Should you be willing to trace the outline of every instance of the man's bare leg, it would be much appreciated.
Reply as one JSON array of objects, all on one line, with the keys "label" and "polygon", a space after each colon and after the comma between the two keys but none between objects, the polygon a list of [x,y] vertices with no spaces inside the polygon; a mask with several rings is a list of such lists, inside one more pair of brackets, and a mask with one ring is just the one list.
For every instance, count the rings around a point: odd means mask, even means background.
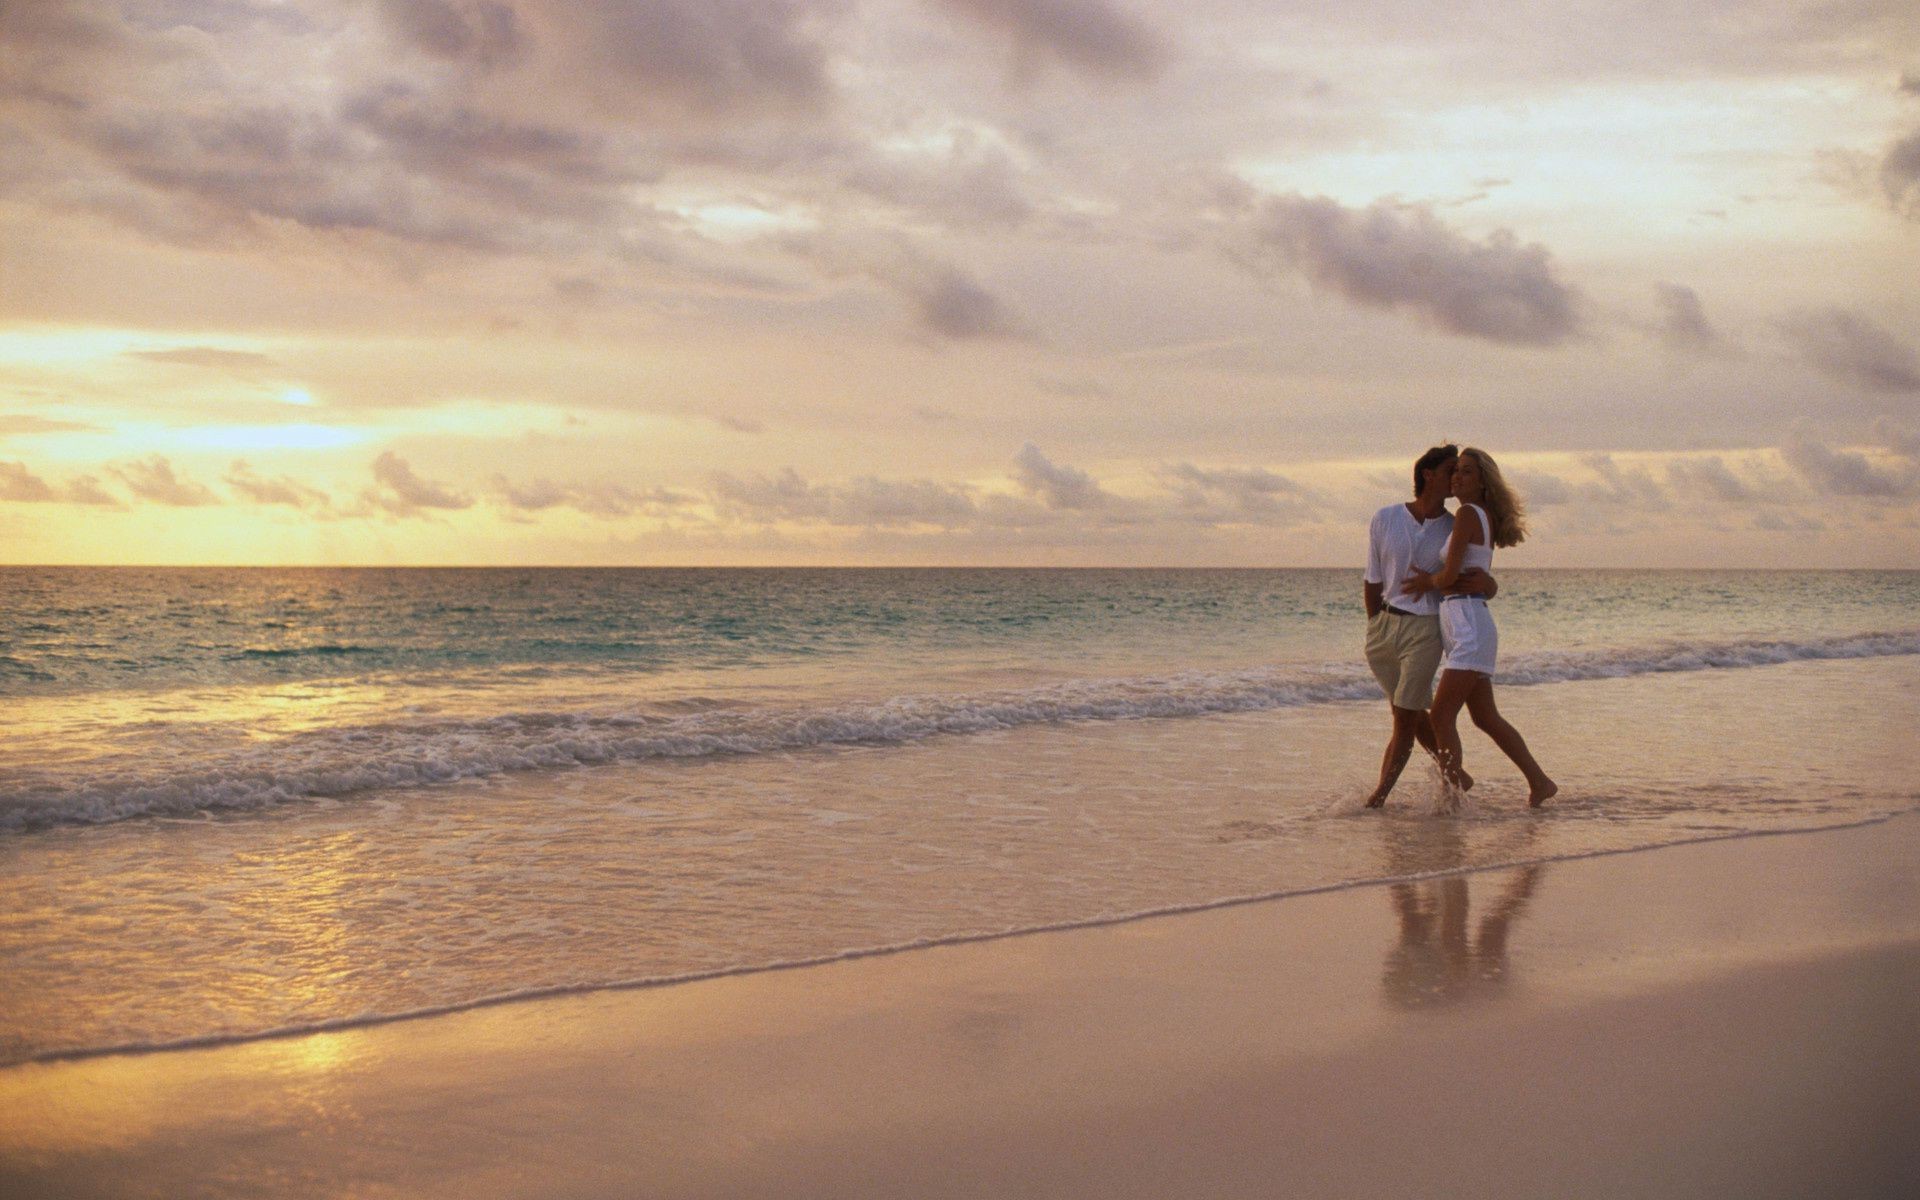
[{"label": "man's bare leg", "polygon": [[[1430,718],[1425,711],[1391,706],[1393,729],[1383,757],[1378,785],[1366,802],[1366,808],[1382,807],[1410,758],[1413,745],[1417,742],[1438,760],[1439,748]],[[1460,772],[1465,781],[1462,786],[1471,787],[1471,779]]]}]

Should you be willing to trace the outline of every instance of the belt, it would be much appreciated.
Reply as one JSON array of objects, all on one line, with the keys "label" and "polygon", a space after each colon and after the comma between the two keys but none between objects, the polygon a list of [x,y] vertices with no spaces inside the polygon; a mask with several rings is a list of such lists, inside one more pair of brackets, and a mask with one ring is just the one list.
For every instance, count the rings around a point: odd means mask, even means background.
[{"label": "belt", "polygon": [[1420,615],[1400,609],[1390,604],[1387,604],[1382,606],[1385,612],[1394,615],[1404,617],[1414,617]]},{"label": "belt", "polygon": [[1442,602],[1460,600],[1482,600],[1484,603],[1484,597],[1476,594],[1460,593],[1462,594],[1447,594],[1442,596]]}]

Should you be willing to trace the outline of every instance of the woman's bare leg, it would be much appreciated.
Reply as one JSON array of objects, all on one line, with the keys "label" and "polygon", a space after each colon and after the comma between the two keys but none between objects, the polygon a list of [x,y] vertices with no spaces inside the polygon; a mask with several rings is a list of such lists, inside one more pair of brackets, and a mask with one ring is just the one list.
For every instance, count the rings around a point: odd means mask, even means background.
[{"label": "woman's bare leg", "polygon": [[1463,756],[1457,721],[1459,711],[1468,701],[1476,680],[1484,681],[1486,677],[1475,672],[1444,668],[1439,676],[1430,715],[1437,747],[1436,756],[1446,779],[1452,786],[1464,788],[1466,777],[1461,767]]},{"label": "woman's bare leg", "polygon": [[1529,805],[1537,808],[1557,792],[1557,784],[1545,774],[1531,754],[1522,735],[1498,712],[1490,676],[1475,675],[1476,682],[1466,698],[1466,704],[1475,725],[1487,734],[1524,774],[1530,787]]}]

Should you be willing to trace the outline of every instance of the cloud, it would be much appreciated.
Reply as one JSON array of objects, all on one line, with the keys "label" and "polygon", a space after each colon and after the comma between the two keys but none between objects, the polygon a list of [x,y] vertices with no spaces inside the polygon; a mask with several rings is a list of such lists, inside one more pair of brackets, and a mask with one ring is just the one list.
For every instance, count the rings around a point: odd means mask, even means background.
[{"label": "cloud", "polygon": [[1661,337],[1668,347],[1678,351],[1698,353],[1711,349],[1720,342],[1720,335],[1707,319],[1699,297],[1693,289],[1679,284],[1662,282],[1654,285],[1662,315],[1660,327]]},{"label": "cloud", "polygon": [[380,0],[381,11],[392,31],[401,42],[430,57],[448,61],[471,63],[488,70],[517,59],[527,48],[527,34],[515,11],[505,4],[484,0],[456,3],[449,0]]},{"label": "cloud", "polygon": [[915,302],[920,321],[925,328],[946,337],[960,339],[1019,337],[1025,335],[1022,326],[1005,305],[989,291],[957,269],[943,267],[923,273],[916,273],[896,281],[902,290]]},{"label": "cloud", "polygon": [[1622,468],[1610,454],[1601,453],[1584,456],[1580,462],[1597,477],[1597,482],[1586,483],[1579,488],[1580,495],[1588,502],[1661,511],[1672,507],[1666,491],[1644,468]]},{"label": "cloud", "polygon": [[1059,376],[1042,375],[1034,377],[1033,382],[1036,388],[1049,394],[1069,399],[1112,399],[1113,390],[1101,381],[1084,377],[1071,378]]},{"label": "cloud", "polygon": [[1508,469],[1505,473],[1520,493],[1527,506],[1532,509],[1568,504],[1574,500],[1574,489],[1568,482],[1553,474],[1519,468]]},{"label": "cloud", "polygon": [[43,480],[31,473],[22,462],[0,461],[0,500],[15,502],[50,502],[57,498],[54,489]]},{"label": "cloud", "polygon": [[88,432],[99,431],[102,427],[86,423],[41,417],[33,414],[0,414],[0,437],[11,435],[29,435],[66,432]]},{"label": "cloud", "polygon": [[1085,472],[1073,467],[1052,463],[1032,442],[1023,444],[1015,459],[1017,482],[1029,493],[1037,496],[1051,509],[1083,509],[1100,507],[1112,498]]},{"label": "cloud", "polygon": [[1780,319],[1779,326],[1809,362],[1837,378],[1880,392],[1903,393],[1920,391],[1920,355],[1862,314],[1837,307],[1797,310]]},{"label": "cloud", "polygon": [[558,0],[542,6],[542,19],[568,53],[568,79],[594,93],[605,111],[622,116],[723,118],[820,110],[834,96],[822,28],[823,7],[789,0],[647,0],[643,2],[581,3],[576,0]]},{"label": "cloud", "polygon": [[1890,453],[1903,458],[1920,459],[1920,432],[1902,426],[1884,417],[1874,423],[1874,433]]},{"label": "cloud", "polygon": [[930,480],[890,480],[862,477],[843,485],[811,484],[789,467],[777,475],[736,476],[722,471],[711,476],[712,501],[723,513],[754,521],[801,521],[853,526],[895,527],[925,525],[953,528],[973,523],[981,511],[965,488]]},{"label": "cloud", "polygon": [[1380,201],[1362,210],[1350,209],[1327,197],[1270,196],[1257,203],[1245,222],[1236,255],[1258,273],[1291,270],[1303,273],[1312,283],[1364,306],[1409,311],[1447,332],[1513,345],[1554,345],[1573,337],[1581,328],[1576,291],[1560,280],[1549,251],[1538,243],[1522,245],[1510,231],[1498,230],[1479,243],[1446,227],[1425,207]]},{"label": "cloud", "polygon": [[393,451],[384,451],[370,466],[377,486],[361,491],[362,506],[398,517],[415,516],[426,510],[462,510],[472,507],[475,498],[438,482],[418,477],[408,463]]},{"label": "cloud", "polygon": [[1104,0],[940,0],[943,6],[1008,37],[1021,57],[1028,60],[1049,59],[1098,76],[1144,78],[1158,74],[1171,56],[1165,38]]},{"label": "cloud", "polygon": [[543,476],[525,484],[515,484],[497,473],[491,480],[492,493],[509,509],[518,512],[537,512],[559,507],[570,507],[587,514],[605,518],[625,517],[637,511],[671,511],[698,504],[698,497],[664,488],[636,490],[617,483],[559,484]]},{"label": "cloud", "polygon": [[808,259],[830,275],[858,274],[872,280],[910,302],[920,327],[941,337],[958,340],[1030,337],[1029,331],[1005,303],[965,272],[947,263],[934,259],[895,238],[873,245],[831,236],[795,235],[780,240],[783,247]]},{"label": "cloud", "polygon": [[1903,478],[1874,468],[1863,455],[1853,451],[1835,451],[1814,437],[1809,431],[1800,430],[1781,447],[1780,454],[1817,492],[1830,495],[1869,497],[1897,497],[1915,490],[1916,472],[1908,471]]},{"label": "cloud", "polygon": [[146,361],[205,368],[239,371],[276,366],[275,360],[269,356],[254,352],[229,350],[204,346],[195,346],[163,350],[126,351],[126,356]]},{"label": "cloud", "polygon": [[1176,492],[1183,507],[1196,511],[1209,510],[1215,502],[1224,502],[1234,511],[1244,515],[1273,516],[1283,514],[1298,515],[1304,508],[1308,492],[1293,480],[1262,468],[1201,468],[1188,461],[1163,467],[1159,474]]},{"label": "cloud", "polygon": [[244,460],[235,460],[224,479],[225,483],[245,499],[257,504],[284,505],[304,509],[326,509],[332,503],[326,494],[285,476],[269,479],[258,476]]},{"label": "cloud", "polygon": [[110,468],[111,473],[118,477],[136,497],[169,506],[194,507],[218,504],[217,496],[204,485],[176,476],[171,463],[163,456],[156,454],[146,459]]},{"label": "cloud", "polygon": [[102,488],[94,476],[82,474],[59,486],[54,486],[32,473],[22,461],[0,461],[0,501],[35,503],[61,503],[121,507],[123,502]]},{"label": "cloud", "polygon": [[1756,498],[1753,489],[1740,479],[1717,456],[1676,460],[1668,464],[1666,471],[1669,484],[1680,492],[1711,501],[1744,502]]},{"label": "cloud", "polygon": [[1890,144],[1879,163],[1879,182],[1886,199],[1896,212],[1910,220],[1920,221],[1920,130],[1916,130]]}]

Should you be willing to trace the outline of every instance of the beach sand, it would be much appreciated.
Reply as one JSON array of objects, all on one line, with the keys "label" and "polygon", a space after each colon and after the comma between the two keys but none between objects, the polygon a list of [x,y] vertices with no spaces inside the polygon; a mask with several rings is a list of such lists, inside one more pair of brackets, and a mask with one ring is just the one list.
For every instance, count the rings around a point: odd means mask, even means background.
[{"label": "beach sand", "polygon": [[1842,830],[1738,839],[1316,894],[1071,931],[1028,935],[673,986],[545,999],[327,1033],[181,1051],[35,1064],[0,1072],[0,1195],[71,1196],[996,1196],[1914,1196],[1920,1188],[1920,816]]}]

